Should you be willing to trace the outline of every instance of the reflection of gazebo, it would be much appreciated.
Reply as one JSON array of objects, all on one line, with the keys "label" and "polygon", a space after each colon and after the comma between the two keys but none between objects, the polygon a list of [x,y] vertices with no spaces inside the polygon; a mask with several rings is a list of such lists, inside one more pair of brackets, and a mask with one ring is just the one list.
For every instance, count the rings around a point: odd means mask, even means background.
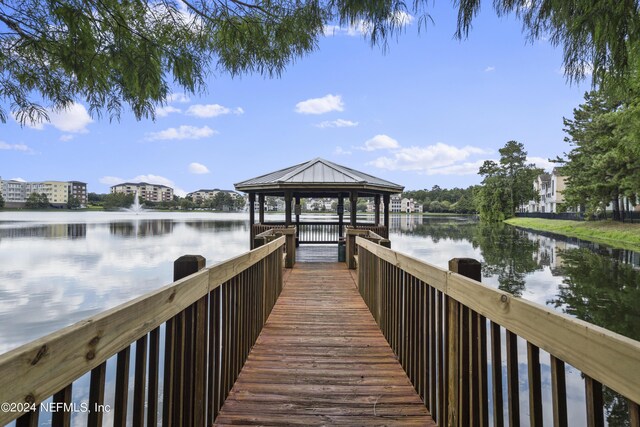
[{"label": "reflection of gazebo", "polygon": [[[236,190],[249,193],[249,206],[252,243],[254,235],[264,229],[265,196],[277,196],[285,198],[285,221],[280,223],[271,222],[267,225],[296,225],[300,243],[337,243],[344,235],[344,199],[349,198],[351,207],[350,216],[348,223],[351,227],[372,229],[384,237],[388,237],[390,196],[403,191],[405,187],[323,159],[317,158],[310,161],[263,175],[235,184]],[[300,222],[301,209],[300,202],[301,198],[326,198],[338,198],[337,209],[338,222]],[[357,223],[356,210],[357,201],[359,197],[375,198],[374,223]],[[314,232],[308,232],[316,237],[304,240],[305,227],[316,227]],[[258,224],[255,224],[255,210],[256,194],[258,195],[259,215]],[[384,207],[384,223],[380,223],[381,201]],[[318,232],[318,226],[323,226],[328,232]]]}]

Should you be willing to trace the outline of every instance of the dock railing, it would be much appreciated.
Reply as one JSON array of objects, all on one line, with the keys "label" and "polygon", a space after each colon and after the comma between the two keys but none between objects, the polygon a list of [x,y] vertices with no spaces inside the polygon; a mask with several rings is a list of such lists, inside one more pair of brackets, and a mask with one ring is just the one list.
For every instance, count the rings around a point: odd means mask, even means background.
[{"label": "dock railing", "polygon": [[294,226],[270,228],[256,235],[253,240],[252,248],[256,248],[264,245],[282,236],[285,236],[285,245],[284,249],[285,253],[284,255],[285,259],[285,268],[294,268],[296,257],[296,245],[295,241],[296,237],[296,227]]},{"label": "dock railing", "polygon": [[[585,394],[584,409],[588,426],[604,426],[603,386],[626,397],[630,426],[640,426],[640,343],[604,329],[479,283],[481,263],[467,259],[455,259],[450,262],[448,271],[387,248],[356,235],[359,291],[418,393],[438,424],[444,426],[489,426],[490,413],[494,426],[503,426],[505,414],[510,426],[520,425],[520,389],[528,389],[529,424],[534,427],[543,425],[543,408],[540,351],[549,352],[551,408],[544,408],[552,413],[554,426],[567,426],[572,421],[568,412],[565,363],[579,370],[584,380]],[[518,343],[526,345],[526,360],[518,360]],[[523,365],[527,368],[527,386],[522,385],[519,370]],[[503,389],[503,348],[506,361],[506,390]]]},{"label": "dock railing", "polygon": [[[204,268],[205,260],[200,256],[185,256],[177,260],[174,267],[174,282],[157,290],[15,349],[0,356],[0,402],[4,403],[0,416],[0,426],[16,420],[16,425],[38,425],[40,403],[47,402],[53,426],[70,426],[73,409],[86,409],[86,425],[101,426],[105,412],[110,412],[116,426],[155,426],[161,424],[165,426],[198,426],[211,425],[226,398],[282,289],[283,283],[283,249],[286,237],[282,236],[258,248],[209,268]],[[112,408],[105,404],[105,384],[107,377],[107,361],[115,362],[115,389]],[[74,396],[74,382],[90,372],[89,389],[80,392],[88,394],[88,401],[79,402]],[[129,386],[132,357],[133,361],[133,387]]]}]

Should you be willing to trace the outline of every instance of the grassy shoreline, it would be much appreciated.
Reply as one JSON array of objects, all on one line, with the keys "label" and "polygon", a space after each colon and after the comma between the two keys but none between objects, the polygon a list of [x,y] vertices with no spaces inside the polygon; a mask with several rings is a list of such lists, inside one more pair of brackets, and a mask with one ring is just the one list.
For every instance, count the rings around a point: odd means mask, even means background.
[{"label": "grassy shoreline", "polygon": [[544,231],[566,236],[608,245],[614,247],[636,251],[640,251],[640,223],[621,223],[608,220],[606,221],[583,221],[555,220],[536,218],[512,218],[505,221],[505,223],[518,227],[538,231]]}]

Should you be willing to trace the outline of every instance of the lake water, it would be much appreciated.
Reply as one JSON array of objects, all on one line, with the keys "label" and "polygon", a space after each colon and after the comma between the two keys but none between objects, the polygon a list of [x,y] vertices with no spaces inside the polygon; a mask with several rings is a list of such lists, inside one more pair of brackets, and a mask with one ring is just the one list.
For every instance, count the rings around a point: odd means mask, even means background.
[{"label": "lake water", "polygon": [[[177,213],[146,212],[142,214],[93,212],[0,212],[0,353],[124,302],[171,282],[174,259],[185,254],[200,254],[206,258],[208,266],[247,251],[249,244],[248,214]],[[472,257],[483,263],[483,282],[630,337],[640,341],[640,254],[572,240],[559,239],[517,229],[504,225],[483,225],[464,217],[392,216],[390,237],[392,248],[444,268],[452,257]],[[568,378],[569,393],[578,401],[584,393],[579,378]],[[607,396],[609,412],[618,410],[616,398]],[[581,425],[584,415],[575,415],[571,425]],[[522,414],[529,413],[525,399]]]}]

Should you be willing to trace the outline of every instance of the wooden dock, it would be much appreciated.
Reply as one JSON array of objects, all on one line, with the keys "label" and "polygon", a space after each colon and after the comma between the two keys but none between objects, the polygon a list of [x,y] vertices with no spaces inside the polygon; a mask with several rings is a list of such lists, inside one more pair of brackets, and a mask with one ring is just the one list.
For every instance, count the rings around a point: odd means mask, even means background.
[{"label": "wooden dock", "polygon": [[354,425],[436,425],[409,380],[359,294],[352,275],[343,263],[298,263],[285,279],[285,287],[221,411],[216,420],[215,425]]}]

